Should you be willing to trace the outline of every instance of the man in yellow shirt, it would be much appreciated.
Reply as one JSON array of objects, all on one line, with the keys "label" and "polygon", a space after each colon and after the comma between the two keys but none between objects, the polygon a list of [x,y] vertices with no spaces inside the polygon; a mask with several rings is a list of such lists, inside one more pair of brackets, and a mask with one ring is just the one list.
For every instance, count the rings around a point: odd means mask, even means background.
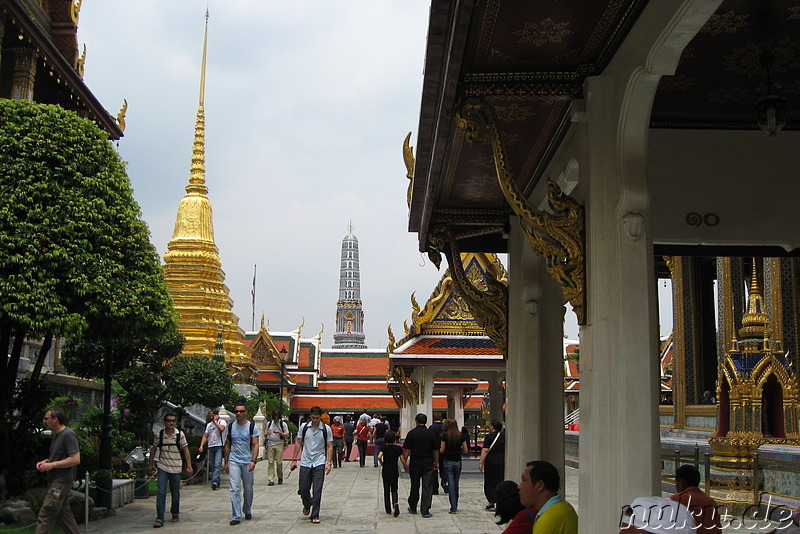
[{"label": "man in yellow shirt", "polygon": [[560,483],[560,476],[555,466],[546,461],[533,461],[526,464],[526,468],[518,485],[521,504],[526,507],[533,507],[538,509],[533,528],[533,534],[578,534],[578,517],[573,507],[558,494]]}]

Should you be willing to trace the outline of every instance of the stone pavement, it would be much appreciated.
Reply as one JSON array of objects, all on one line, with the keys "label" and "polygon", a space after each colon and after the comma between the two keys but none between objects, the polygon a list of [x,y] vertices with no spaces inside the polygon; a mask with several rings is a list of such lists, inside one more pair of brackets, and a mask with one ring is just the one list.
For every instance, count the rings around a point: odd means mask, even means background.
[{"label": "stone pavement", "polygon": [[[241,532],[257,530],[273,533],[300,533],[309,532],[324,533],[343,532],[395,534],[418,533],[433,533],[442,534],[459,533],[470,534],[503,532],[504,527],[495,526],[493,512],[484,511],[483,478],[480,474],[462,475],[458,514],[450,515],[447,495],[443,493],[433,498],[432,518],[426,519],[418,515],[411,515],[406,511],[409,486],[408,478],[401,477],[399,485],[400,516],[396,518],[385,514],[380,468],[373,468],[370,457],[366,468],[359,468],[357,461],[345,463],[343,467],[332,471],[325,481],[319,525],[313,525],[302,513],[302,504],[297,492],[298,470],[286,478],[283,485],[267,486],[265,462],[260,462],[256,468],[253,519],[230,527],[231,512],[227,478],[223,474],[223,486],[214,492],[206,484],[196,484],[183,487],[181,493],[181,520],[177,523],[166,522],[158,534]],[[156,532],[152,526],[155,516],[155,496],[139,499],[116,510],[116,515],[90,523],[90,532],[124,534],[129,533]],[[575,474],[574,481],[577,486],[577,471],[571,470]],[[284,473],[288,473],[288,462]]]}]

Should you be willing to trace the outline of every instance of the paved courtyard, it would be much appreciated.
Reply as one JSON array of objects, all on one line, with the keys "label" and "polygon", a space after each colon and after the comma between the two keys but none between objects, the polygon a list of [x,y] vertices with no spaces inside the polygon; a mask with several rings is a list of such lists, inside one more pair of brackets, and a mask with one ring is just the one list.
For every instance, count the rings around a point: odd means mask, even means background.
[{"label": "paved courtyard", "polygon": [[[502,532],[503,528],[494,524],[493,513],[484,510],[485,502],[482,489],[483,477],[479,474],[462,476],[458,514],[448,514],[449,503],[444,492],[434,498],[431,510],[433,517],[428,519],[406,513],[409,479],[401,477],[399,487],[401,515],[397,518],[385,515],[380,468],[373,468],[371,457],[366,468],[359,468],[358,462],[349,462],[326,477],[319,525],[313,525],[302,513],[302,504],[297,492],[298,471],[294,471],[281,485],[267,486],[265,461],[257,466],[252,521],[244,521],[239,525],[230,527],[231,512],[227,481],[223,474],[223,487],[214,492],[206,484],[194,484],[181,489],[181,520],[177,523],[166,522],[159,534],[238,532],[258,530],[274,533],[331,532],[346,532],[394,534],[417,533],[487,533]],[[116,510],[116,515],[90,523],[90,531],[104,533],[123,533],[155,532],[152,526],[155,515],[155,496],[145,499],[139,499]]]}]

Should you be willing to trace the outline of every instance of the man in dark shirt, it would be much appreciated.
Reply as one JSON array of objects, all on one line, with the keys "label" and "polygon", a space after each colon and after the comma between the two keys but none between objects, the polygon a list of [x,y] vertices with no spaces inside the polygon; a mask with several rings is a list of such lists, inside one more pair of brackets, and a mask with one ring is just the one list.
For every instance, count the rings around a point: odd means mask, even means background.
[{"label": "man in dark shirt", "polygon": [[345,428],[345,461],[347,462],[351,461],[351,453],[354,440],[354,434],[355,427],[350,416],[347,416],[346,421],[344,424]]},{"label": "man in dark shirt", "polygon": [[[416,427],[407,433],[403,446],[403,452],[401,459],[404,469],[410,476],[411,487],[408,502],[408,512],[416,515],[418,500],[420,507],[420,512],[425,519],[433,516],[430,512],[433,484],[437,475],[439,451],[439,443],[432,431],[426,428],[427,417],[424,413],[420,413],[415,416]],[[420,483],[422,487],[422,497],[420,502]]]},{"label": "man in dark shirt", "polygon": [[389,430],[389,427],[383,419],[380,422],[376,424],[373,430],[374,454],[374,467],[378,467],[378,456],[381,448],[385,442],[384,437],[387,430]]},{"label": "man in dark shirt", "polygon": [[[433,432],[437,442],[437,445],[440,441],[441,433],[444,427],[443,421],[447,417],[443,414],[434,413],[434,421],[428,428]],[[432,495],[439,495],[439,477],[441,478],[441,485],[444,492],[448,492],[447,482],[443,470],[440,470],[438,477],[434,477],[432,491]]]},{"label": "man in dark shirt", "polygon": [[75,433],[67,426],[68,420],[64,411],[57,406],[45,412],[44,424],[53,434],[53,440],[50,447],[48,458],[37,463],[36,469],[43,472],[47,472],[48,485],[47,492],[39,512],[37,521],[36,534],[44,534],[50,532],[55,523],[59,523],[64,531],[74,534],[78,534],[79,530],[69,505],[69,496],[75,476],[76,467],[80,462],[79,444]]}]

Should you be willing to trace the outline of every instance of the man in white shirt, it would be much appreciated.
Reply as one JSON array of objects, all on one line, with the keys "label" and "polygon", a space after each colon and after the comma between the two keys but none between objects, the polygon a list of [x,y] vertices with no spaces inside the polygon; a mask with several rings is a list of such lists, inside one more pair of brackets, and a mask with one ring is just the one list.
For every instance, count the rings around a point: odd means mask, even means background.
[{"label": "man in white shirt", "polygon": [[227,427],[226,421],[220,418],[218,408],[210,411],[209,415],[210,421],[207,425],[199,447],[199,452],[203,452],[204,448],[207,443],[207,451],[209,463],[212,467],[211,488],[215,491],[220,485],[220,476],[222,464],[223,448],[225,441],[225,431]]},{"label": "man in white shirt", "polygon": [[272,411],[272,418],[268,424],[266,429],[267,447],[266,456],[268,464],[268,486],[274,486],[277,472],[277,484],[283,484],[283,459],[285,443],[284,439],[289,437],[288,427],[285,421],[283,421],[279,410]]},{"label": "man in white shirt", "polygon": [[319,515],[324,478],[332,469],[333,439],[331,427],[321,422],[322,410],[316,406],[310,410],[311,421],[302,426],[298,431],[294,456],[291,466],[292,471],[297,467],[297,457],[300,456],[299,492],[303,503],[303,515],[310,515],[311,523],[320,524]]}]

